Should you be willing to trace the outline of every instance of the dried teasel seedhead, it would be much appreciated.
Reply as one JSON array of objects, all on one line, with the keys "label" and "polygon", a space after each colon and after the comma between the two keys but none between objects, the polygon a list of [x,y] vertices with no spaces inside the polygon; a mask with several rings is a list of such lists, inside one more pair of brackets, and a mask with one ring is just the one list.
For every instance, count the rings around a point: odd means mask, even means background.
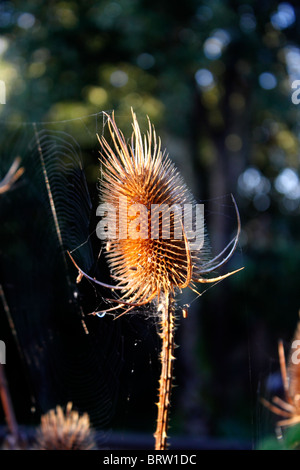
[{"label": "dried teasel seedhead", "polygon": [[[155,298],[159,298],[161,292],[174,294],[177,290],[188,286],[193,287],[196,282],[214,282],[201,277],[227,262],[228,256],[220,263],[216,262],[230,245],[213,260],[208,261],[209,252],[207,238],[205,232],[203,214],[198,212],[197,221],[195,217],[197,211],[195,199],[183,181],[182,177],[169,158],[161,149],[160,139],[156,135],[155,130],[148,118],[148,132],[142,136],[136,116],[132,110],[133,128],[131,142],[127,143],[122,133],[117,127],[114,117],[107,116],[109,132],[114,146],[113,150],[103,135],[99,140],[102,147],[102,159],[103,171],[101,183],[101,202],[107,206],[115,208],[116,212],[108,210],[106,217],[107,226],[116,226],[116,237],[108,240],[107,251],[108,262],[118,286],[122,288],[124,294],[121,300],[131,304],[143,305]],[[200,241],[201,249],[194,249],[195,240]],[[237,243],[238,234],[231,252],[230,257]],[[163,233],[167,226],[170,232]],[[192,223],[183,223],[189,219]]]},{"label": "dried teasel seedhead", "polygon": [[70,401],[66,407],[65,413],[61,406],[58,406],[41,417],[41,424],[37,432],[35,448],[39,450],[92,450],[97,449],[95,439],[94,432],[90,427],[90,422],[88,414],[85,413],[80,416],[78,412],[72,409],[72,404]]},{"label": "dried teasel seedhead", "polygon": [[[163,154],[155,132],[150,123],[147,135],[142,138],[135,114],[133,114],[133,132],[131,144],[127,145],[113,118],[108,117],[109,130],[115,145],[113,151],[105,139],[101,139],[103,149],[109,158],[103,160],[104,169],[101,187],[101,199],[103,203],[112,205],[117,208],[118,218],[128,211],[128,218],[124,222],[128,236],[121,240],[122,234],[119,225],[117,229],[117,240],[110,240],[111,245],[108,254],[109,265],[115,278],[120,286],[124,287],[128,301],[133,302],[141,302],[158,296],[161,290],[171,292],[184,284],[189,269],[188,264],[187,248],[183,237],[178,240],[174,239],[174,232],[177,221],[171,211],[170,216],[170,238],[162,239],[162,228],[163,216],[157,212],[160,237],[155,239],[151,235],[151,207],[152,209],[152,221],[155,222],[154,205],[159,209],[164,204],[166,209],[177,204],[181,209],[185,203],[195,207],[195,201],[183,182],[182,178],[168,157]],[[144,212],[140,214],[140,236],[132,239],[130,231],[137,221],[130,214],[131,209],[138,209],[137,205],[141,205]],[[191,259],[194,265],[199,263],[199,257],[191,253]]]}]

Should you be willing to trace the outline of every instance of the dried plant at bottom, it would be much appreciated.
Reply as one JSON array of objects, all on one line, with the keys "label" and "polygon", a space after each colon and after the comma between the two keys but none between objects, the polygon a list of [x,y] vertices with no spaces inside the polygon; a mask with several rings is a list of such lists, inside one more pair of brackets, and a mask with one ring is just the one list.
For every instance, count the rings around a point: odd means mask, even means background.
[{"label": "dried plant at bottom", "polygon": [[[117,285],[111,287],[121,292],[119,298],[109,299],[117,304],[104,312],[117,311],[116,318],[136,308],[154,302],[159,319],[162,344],[160,359],[161,363],[161,374],[159,382],[159,392],[157,426],[155,434],[155,450],[165,449],[167,445],[167,432],[172,380],[175,321],[175,295],[187,286],[196,292],[196,283],[213,283],[230,276],[234,272],[211,278],[204,277],[225,264],[232,257],[238,242],[240,227],[239,214],[234,200],[238,223],[238,231],[236,237],[214,258],[210,260],[203,215],[194,226],[185,224],[184,211],[188,208],[190,218],[197,211],[195,199],[185,184],[180,174],[168,156],[161,149],[160,140],[148,119],[148,132],[142,136],[136,116],[132,110],[133,130],[131,141],[127,143],[124,136],[117,126],[114,117],[107,115],[108,127],[113,146],[102,136],[99,140],[102,148],[101,157],[102,170],[101,191],[101,201],[107,209],[106,220],[108,228],[117,226],[114,236],[108,237],[106,248],[107,260]],[[70,255],[79,272],[78,281],[84,276],[96,283],[105,285],[99,281],[93,279],[83,272]],[[195,246],[195,240],[202,240],[201,248]],[[165,232],[166,225],[170,230]]]},{"label": "dried plant at bottom", "polygon": [[278,346],[278,350],[281,374],[284,392],[284,399],[277,396],[273,397],[272,403],[263,398],[261,400],[264,405],[274,413],[282,418],[277,423],[277,430],[281,427],[288,427],[300,423],[300,360],[299,356],[300,336],[300,321],[299,321],[296,329],[287,364],[286,361],[283,342],[279,341]]},{"label": "dried plant at bottom", "polygon": [[61,406],[57,406],[55,410],[51,410],[41,417],[41,424],[37,432],[35,448],[39,450],[91,450],[96,449],[96,445],[94,433],[90,426],[89,414],[85,413],[80,416],[78,412],[72,409],[72,404],[70,401],[66,407],[65,413]]}]

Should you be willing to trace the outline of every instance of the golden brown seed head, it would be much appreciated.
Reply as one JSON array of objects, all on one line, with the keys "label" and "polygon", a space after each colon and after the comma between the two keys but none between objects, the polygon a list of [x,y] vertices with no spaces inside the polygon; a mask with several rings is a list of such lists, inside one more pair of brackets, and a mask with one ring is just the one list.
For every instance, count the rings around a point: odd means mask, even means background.
[{"label": "golden brown seed head", "polygon": [[[103,179],[101,183],[101,202],[112,205],[117,212],[107,216],[107,224],[117,221],[116,238],[109,240],[107,254],[109,265],[119,285],[124,287],[124,299],[129,302],[146,302],[159,295],[160,291],[173,292],[178,288],[185,287],[192,281],[193,274],[197,275],[203,262],[207,260],[205,244],[201,252],[189,250],[190,231],[196,226],[183,226],[183,218],[177,214],[194,210],[196,203],[178,171],[167,155],[162,153],[160,141],[156,136],[155,130],[148,119],[149,126],[146,135],[142,135],[135,115],[132,111],[133,123],[133,132],[129,145],[115,123],[114,116],[107,116],[109,130],[113,143],[113,149],[104,137],[99,139],[102,147]],[[204,229],[204,223],[202,219],[196,235],[201,236]]]}]

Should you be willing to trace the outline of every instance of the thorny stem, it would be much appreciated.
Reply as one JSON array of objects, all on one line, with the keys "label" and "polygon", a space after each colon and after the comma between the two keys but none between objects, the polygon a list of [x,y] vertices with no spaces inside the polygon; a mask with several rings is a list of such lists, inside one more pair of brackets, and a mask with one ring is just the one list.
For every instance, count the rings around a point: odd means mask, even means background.
[{"label": "thorny stem", "polygon": [[159,400],[157,404],[158,408],[157,423],[156,431],[154,435],[155,439],[155,450],[165,450],[167,446],[167,439],[168,417],[169,412],[173,370],[174,353],[174,335],[175,327],[174,304],[174,298],[168,293],[162,295],[163,302],[159,306],[159,310],[161,311],[160,334],[162,341],[162,346],[160,358],[161,360],[161,373],[159,383]]}]

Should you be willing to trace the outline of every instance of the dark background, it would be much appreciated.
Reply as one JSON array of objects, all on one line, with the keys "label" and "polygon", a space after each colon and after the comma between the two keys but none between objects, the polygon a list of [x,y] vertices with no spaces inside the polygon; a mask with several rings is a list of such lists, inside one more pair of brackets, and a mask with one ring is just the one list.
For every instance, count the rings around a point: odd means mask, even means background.
[{"label": "dark background", "polygon": [[[299,215],[300,188],[299,173],[299,105],[292,103],[292,81],[300,79],[299,12],[296,2],[196,1],[177,2],[137,0],[111,1],[74,1],[4,1],[0,2],[0,78],[6,84],[6,104],[0,105],[1,132],[0,175],[2,180],[16,155],[22,156],[25,173],[12,190],[0,196],[1,229],[0,264],[1,283],[15,327],[15,336],[4,311],[0,311],[0,337],[7,345],[6,371],[17,417],[21,424],[35,424],[50,407],[72,400],[78,409],[89,412],[95,427],[124,435],[133,433],[152,435],[155,425],[159,344],[154,317],[150,309],[113,322],[112,317],[84,317],[90,335],[83,333],[82,314],[95,310],[107,294],[83,281],[78,296],[74,297],[76,271],[68,261],[66,270],[59,248],[37,152],[37,141],[32,123],[37,122],[38,132],[46,131],[45,153],[50,148],[47,163],[58,207],[66,224],[65,244],[69,250],[79,246],[95,228],[95,208],[98,202],[99,167],[96,134],[104,132],[102,111],[115,111],[117,123],[127,137],[131,131],[130,107],[134,108],[142,129],[146,129],[146,114],[150,117],[169,152],[198,201],[205,204],[207,226],[213,255],[218,253],[236,233],[236,218],[230,195],[236,198],[242,221],[242,233],[236,254],[220,274],[244,266],[244,271],[211,288],[201,297],[186,292],[178,297],[178,320],[175,377],[170,435],[244,442],[253,447],[265,436],[273,433],[274,420],[259,402],[259,397],[280,393],[280,378],[278,374],[277,340],[283,338],[287,350],[298,320]],[[53,163],[58,155],[49,143],[49,139],[59,139],[60,133],[82,159],[83,170],[76,188],[68,194],[59,180],[65,169]],[[104,257],[95,263],[101,245],[93,235],[83,250],[81,261],[99,277],[109,279]],[[66,202],[70,202],[76,216],[83,214],[75,241],[70,236]],[[74,196],[86,176],[89,196],[83,188],[84,209]],[[185,303],[191,303],[189,317],[183,321],[180,308]]]}]

